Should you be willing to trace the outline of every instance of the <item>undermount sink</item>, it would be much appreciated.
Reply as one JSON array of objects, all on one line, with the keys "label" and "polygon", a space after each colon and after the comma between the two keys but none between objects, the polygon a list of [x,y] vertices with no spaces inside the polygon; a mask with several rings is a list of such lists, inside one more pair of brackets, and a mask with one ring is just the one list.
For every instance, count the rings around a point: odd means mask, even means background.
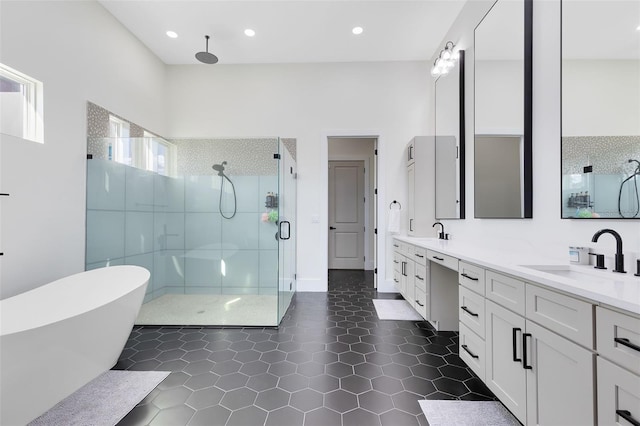
[{"label": "undermount sink", "polygon": [[604,270],[599,270],[589,265],[575,265],[562,264],[558,265],[520,265],[520,266],[537,271],[550,274],[577,281],[587,281],[593,283],[598,283],[609,284],[625,278],[623,274],[614,274],[610,269]]}]

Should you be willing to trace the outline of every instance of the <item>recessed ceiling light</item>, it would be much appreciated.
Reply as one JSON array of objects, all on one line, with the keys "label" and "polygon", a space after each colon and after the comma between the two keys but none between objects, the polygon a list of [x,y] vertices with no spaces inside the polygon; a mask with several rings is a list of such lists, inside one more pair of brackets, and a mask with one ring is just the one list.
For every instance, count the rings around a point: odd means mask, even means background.
[{"label": "recessed ceiling light", "polygon": [[352,29],[352,33],[356,35],[362,34],[363,32],[363,28],[358,26]]},{"label": "recessed ceiling light", "polygon": [[178,36],[178,34],[176,32],[172,31],[167,31],[166,34],[169,38],[177,38]]},{"label": "recessed ceiling light", "polygon": [[255,31],[251,29],[245,29],[244,32],[245,35],[249,37],[251,37],[255,36]]}]

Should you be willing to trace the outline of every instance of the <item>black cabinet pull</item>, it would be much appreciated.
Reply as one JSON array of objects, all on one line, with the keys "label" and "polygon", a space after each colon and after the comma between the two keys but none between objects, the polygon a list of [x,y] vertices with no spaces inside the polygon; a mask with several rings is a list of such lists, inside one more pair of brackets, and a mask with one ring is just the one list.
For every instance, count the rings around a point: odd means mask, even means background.
[{"label": "black cabinet pull", "polygon": [[392,261],[396,264],[400,263],[396,260],[394,260]]},{"label": "black cabinet pull", "polygon": [[640,346],[630,342],[629,339],[625,338],[614,338],[615,342],[628,347],[636,351],[640,352]]},{"label": "black cabinet pull", "polygon": [[532,334],[528,333],[524,333],[523,336],[523,356],[522,354],[523,359],[522,363],[524,369],[528,369],[529,370],[533,369],[532,365],[528,365],[527,362],[527,351],[528,353],[527,346],[527,337],[532,337]]},{"label": "black cabinet pull", "polygon": [[640,422],[638,420],[634,419],[630,412],[627,410],[616,410],[616,414],[617,414],[624,419],[630,423],[634,426],[640,426]]},{"label": "black cabinet pull", "polygon": [[471,311],[465,306],[461,306],[461,309],[470,315],[474,317],[478,317],[480,315]]},{"label": "black cabinet pull", "polygon": [[432,256],[433,258],[440,261],[444,261],[444,258],[443,258],[436,256]]},{"label": "black cabinet pull", "polygon": [[396,248],[399,248],[399,245],[396,244],[392,245]]},{"label": "black cabinet pull", "polygon": [[516,342],[518,332],[522,332],[520,328],[513,328],[512,331],[512,349],[513,361],[516,362],[522,362],[522,359],[517,356],[517,340]]},{"label": "black cabinet pull", "polygon": [[418,280],[424,281],[424,278],[420,277],[419,275],[415,275],[415,278],[420,279]]},{"label": "black cabinet pull", "polygon": [[472,277],[466,274],[467,273],[465,273],[460,274],[464,277],[473,281],[477,281],[480,279],[473,277]]},{"label": "black cabinet pull", "polygon": [[8,196],[11,194],[7,193],[0,193],[0,196]]},{"label": "black cabinet pull", "polygon": [[400,283],[399,282],[398,280],[394,278],[394,282],[396,283]]},{"label": "black cabinet pull", "polygon": [[413,219],[409,219],[409,230],[412,231],[413,231]]},{"label": "black cabinet pull", "polygon": [[424,256],[419,254],[416,254],[414,255],[420,258],[424,258]]},{"label": "black cabinet pull", "polygon": [[417,300],[415,301],[416,303],[417,304],[422,307],[424,307],[424,305]]},{"label": "black cabinet pull", "polygon": [[402,270],[401,272],[403,276],[407,276],[406,273],[406,267],[407,263],[403,261],[402,264]]},{"label": "black cabinet pull", "polygon": [[460,346],[473,358],[478,360],[479,356],[474,354],[468,349],[467,345],[464,345],[464,344]]}]

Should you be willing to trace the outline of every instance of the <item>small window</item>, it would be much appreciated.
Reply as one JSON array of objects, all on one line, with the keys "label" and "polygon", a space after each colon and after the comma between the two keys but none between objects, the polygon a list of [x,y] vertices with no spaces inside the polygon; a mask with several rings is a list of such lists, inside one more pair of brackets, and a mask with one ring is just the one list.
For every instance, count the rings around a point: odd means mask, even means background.
[{"label": "small window", "polygon": [[0,63],[0,132],[9,135],[37,142],[43,143],[43,83]]},{"label": "small window", "polygon": [[120,163],[132,166],[134,165],[133,160],[135,156],[133,152],[133,147],[129,137],[130,131],[130,124],[127,122],[112,115],[109,115],[109,135],[113,140],[114,143],[108,147],[108,156],[109,160],[113,160]]}]

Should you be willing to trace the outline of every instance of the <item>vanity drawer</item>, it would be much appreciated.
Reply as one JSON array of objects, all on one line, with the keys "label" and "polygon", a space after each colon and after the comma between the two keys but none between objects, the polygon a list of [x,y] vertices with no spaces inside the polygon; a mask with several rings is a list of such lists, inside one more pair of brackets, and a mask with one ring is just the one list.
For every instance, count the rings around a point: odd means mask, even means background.
[{"label": "vanity drawer", "polygon": [[484,297],[473,292],[464,287],[460,286],[459,289],[459,320],[484,340],[485,335],[485,310]]},{"label": "vanity drawer", "polygon": [[459,283],[467,288],[472,290],[479,294],[484,296],[485,292],[485,270],[481,267],[461,261],[460,260],[458,269],[459,275]]},{"label": "vanity drawer", "polygon": [[405,256],[412,260],[414,259],[414,254],[415,246],[411,245],[413,244],[404,243],[404,245],[403,247]]},{"label": "vanity drawer", "polygon": [[459,356],[477,375],[482,381],[485,381],[485,341],[478,336],[463,323],[459,323]]},{"label": "vanity drawer", "polygon": [[393,248],[394,252],[397,252],[402,253],[403,249],[402,250],[402,245],[403,243],[398,240],[394,239],[393,242]]},{"label": "vanity drawer", "polygon": [[450,256],[431,250],[427,250],[427,257],[429,261],[439,264],[453,270],[458,271],[458,259],[454,257]]},{"label": "vanity drawer", "polygon": [[517,313],[524,317],[525,309],[525,284],[523,281],[491,271],[487,270],[485,274],[485,295],[488,299],[492,300],[500,305]]},{"label": "vanity drawer", "polygon": [[602,356],[618,364],[639,375],[640,375],[640,319],[601,307],[596,307],[597,347],[597,352]]},{"label": "vanity drawer", "polygon": [[594,349],[593,334],[593,307],[590,303],[527,283],[526,288],[526,318],[535,322],[589,349]]},{"label": "vanity drawer", "polygon": [[393,268],[395,272],[401,273],[402,271],[402,262],[404,261],[404,257],[400,254],[395,252],[393,254]]},{"label": "vanity drawer", "polygon": [[415,300],[414,307],[416,310],[424,319],[429,320],[429,305],[427,301],[427,297],[425,292],[416,286],[415,291]]},{"label": "vanity drawer", "polygon": [[414,251],[414,255],[416,263],[423,265],[426,265],[426,261],[427,251],[424,247],[415,246]]},{"label": "vanity drawer", "polygon": [[621,414],[636,421],[640,421],[640,377],[610,362],[603,358],[597,357],[597,412],[599,425],[632,425]]},{"label": "vanity drawer", "polygon": [[426,292],[427,275],[427,271],[426,266],[421,265],[416,263],[415,268],[415,279],[414,281],[416,288]]},{"label": "vanity drawer", "polygon": [[399,292],[401,291],[401,273],[398,271],[394,270],[393,276],[394,284],[395,289]]}]

